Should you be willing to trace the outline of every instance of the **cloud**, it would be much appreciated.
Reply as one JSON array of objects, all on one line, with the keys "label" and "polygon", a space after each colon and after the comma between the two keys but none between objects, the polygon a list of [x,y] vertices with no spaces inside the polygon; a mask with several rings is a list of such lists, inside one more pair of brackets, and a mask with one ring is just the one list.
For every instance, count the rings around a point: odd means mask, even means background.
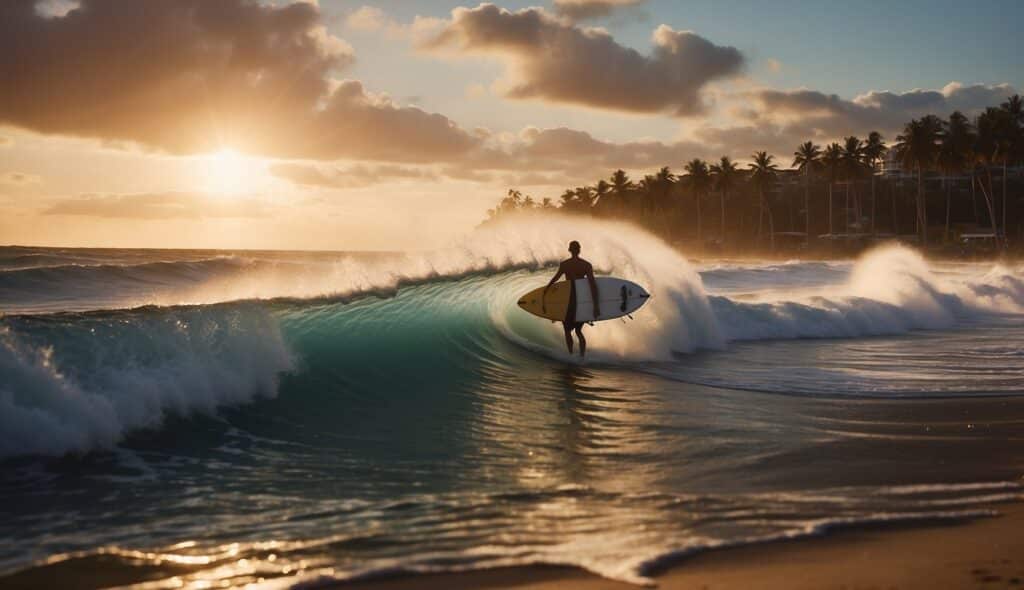
[{"label": "cloud", "polygon": [[[523,187],[550,186],[563,187],[576,183],[563,175],[555,174],[527,173],[523,174],[508,174],[503,176],[501,180],[503,184],[512,187]],[[593,180],[591,177],[586,177],[585,183]]]},{"label": "cloud", "polygon": [[271,216],[274,208],[267,202],[255,199],[224,198],[212,195],[178,192],[131,194],[86,195],[76,198],[68,198],[59,201],[44,211],[43,215],[82,216],[108,218],[152,219],[157,220],[176,218],[198,219],[203,218],[250,218]]},{"label": "cloud", "polygon": [[349,80],[340,83],[323,109],[315,116],[323,125],[303,129],[301,135],[293,138],[294,142],[303,146],[294,150],[301,157],[320,159],[324,157],[391,161],[396,162],[421,162],[444,161],[455,159],[478,145],[480,139],[461,128],[443,115],[429,113],[418,108],[397,105],[387,97],[367,93],[360,82]]},{"label": "cloud", "polygon": [[358,188],[388,182],[415,181],[435,181],[439,178],[435,172],[426,169],[393,165],[370,166],[358,165],[345,168],[320,166],[295,163],[282,163],[271,166],[270,173],[298,185],[331,188]]},{"label": "cloud", "polygon": [[825,143],[850,135],[864,136],[873,131],[880,131],[891,143],[906,122],[927,114],[945,117],[957,109],[971,116],[989,106],[997,105],[1018,91],[1010,84],[968,85],[952,82],[938,90],[918,89],[905,92],[871,91],[850,99],[809,89],[759,89],[739,94],[727,100],[737,101],[730,110],[732,117],[739,122],[735,125],[722,127],[702,126],[693,131],[697,140],[723,147],[724,153],[738,157],[746,157],[755,150],[764,149],[776,154],[791,154],[798,144],[808,140]]},{"label": "cloud", "polygon": [[1010,84],[987,85],[979,84],[967,86],[952,81],[940,90],[927,90],[917,89],[901,93],[886,91],[871,91],[848,100],[835,95],[807,89],[789,90],[761,89],[748,94],[760,116],[773,119],[813,123],[827,132],[847,133],[852,132],[865,133],[873,129],[893,130],[913,118],[928,114],[945,116],[955,110],[971,113],[977,112],[988,106],[997,105],[1008,96],[1017,92]]},{"label": "cloud", "polygon": [[399,105],[384,96],[371,95],[357,81],[334,82],[334,74],[355,60],[351,46],[326,32],[315,3],[295,3],[282,6],[239,0],[79,0],[78,8],[61,15],[42,16],[35,11],[35,0],[5,0],[0,3],[0,21],[6,25],[0,39],[0,75],[6,90],[0,94],[0,122],[42,133],[96,138],[112,143],[132,142],[175,154],[205,153],[228,147],[248,153],[282,158],[353,159],[412,161],[450,158],[473,147],[477,140],[443,116]]},{"label": "cloud", "polygon": [[7,172],[9,173],[0,174],[0,183],[11,185],[21,185],[34,184],[40,182],[41,178],[37,175],[18,172]]},{"label": "cloud", "polygon": [[697,155],[707,156],[709,146],[686,141],[664,142],[653,140],[640,140],[618,143],[598,139],[586,132],[562,127],[545,129],[530,127],[525,129],[515,138],[478,151],[465,161],[465,168],[503,173],[506,179],[516,176],[525,184],[573,183],[580,179],[601,177],[618,168],[630,170],[659,168],[664,165],[679,166],[688,159]]},{"label": "cloud", "polygon": [[39,0],[35,6],[36,13],[41,16],[50,18],[57,17],[64,17],[72,10],[80,7],[79,3],[75,0]]},{"label": "cloud", "polygon": [[532,99],[634,113],[667,113],[678,116],[698,115],[704,107],[699,93],[708,82],[738,74],[746,61],[734,47],[719,46],[690,31],[677,31],[666,25],[659,26],[652,35],[654,49],[649,56],[618,44],[606,30],[592,28],[581,28],[540,8],[529,8],[513,12],[490,4],[482,4],[475,8],[456,8],[449,23],[441,32],[423,45],[424,49],[442,53],[494,55],[508,63],[506,77],[501,83],[505,97],[516,99]]},{"label": "cloud", "polygon": [[554,0],[554,8],[556,13],[573,21],[601,18],[607,16],[620,9],[641,5],[646,0]]},{"label": "cloud", "polygon": [[346,27],[356,30],[367,31],[377,31],[385,27],[389,22],[389,20],[383,11],[377,7],[367,6],[363,6],[348,15],[345,20]]},{"label": "cloud", "polygon": [[423,40],[428,36],[437,32],[445,24],[442,19],[417,15],[411,23],[405,24],[394,20],[378,7],[370,6],[363,6],[349,13],[345,20],[345,26],[350,30],[362,32],[384,32],[388,38],[417,41]]}]

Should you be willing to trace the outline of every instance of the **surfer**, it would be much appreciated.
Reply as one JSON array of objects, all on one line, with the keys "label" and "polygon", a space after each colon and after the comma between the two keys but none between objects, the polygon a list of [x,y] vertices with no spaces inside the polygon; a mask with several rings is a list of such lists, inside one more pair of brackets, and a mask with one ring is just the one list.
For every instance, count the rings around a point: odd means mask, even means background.
[{"label": "surfer", "polygon": [[584,278],[588,279],[593,302],[593,313],[596,320],[600,315],[596,282],[591,263],[579,257],[581,247],[578,241],[572,240],[569,245],[570,258],[561,262],[556,273],[544,290],[542,297],[547,295],[548,289],[564,275],[570,284],[570,296],[563,324],[566,343],[569,353],[573,353],[574,344],[572,336],[574,330],[579,341],[579,352],[581,357],[585,356],[586,344],[582,331],[585,322],[576,322],[576,299],[575,280]]}]

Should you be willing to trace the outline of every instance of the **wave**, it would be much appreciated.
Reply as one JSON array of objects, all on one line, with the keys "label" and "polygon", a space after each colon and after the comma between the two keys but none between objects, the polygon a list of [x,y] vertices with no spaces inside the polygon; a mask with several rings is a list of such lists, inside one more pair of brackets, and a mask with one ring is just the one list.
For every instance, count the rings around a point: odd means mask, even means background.
[{"label": "wave", "polygon": [[[560,329],[523,313],[515,306],[517,295],[542,283],[570,239],[582,238],[585,256],[601,270],[648,286],[652,301],[631,321],[601,322],[588,330],[591,361],[621,368],[672,367],[671,377],[717,386],[758,389],[766,385],[742,378],[751,363],[740,363],[712,379],[691,368],[675,369],[681,354],[729,349],[729,342],[890,335],[925,329],[951,329],[964,322],[1024,313],[1024,284],[1010,268],[939,276],[917,252],[900,247],[874,251],[854,264],[789,263],[767,273],[761,267],[734,266],[712,270],[735,284],[768,284],[773,272],[798,277],[787,286],[744,295],[716,292],[686,258],[651,235],[622,223],[554,219],[512,221],[477,233],[443,251],[397,255],[319,255],[311,260],[226,257],[120,266],[62,267],[0,273],[0,291],[22,302],[47,289],[63,288],[73,307],[116,299],[126,283],[164,286],[159,296],[131,295],[150,306],[132,309],[0,316],[0,456],[68,453],[110,448],[134,430],[158,427],[167,416],[206,412],[276,394],[282,373],[323,371],[322,380],[359,381],[367,395],[390,395],[397,382],[422,379],[422,358],[434,359],[437,373],[474,375],[497,358],[514,365],[530,360],[511,359],[507,344],[566,361]],[[391,377],[337,375],[334,368],[308,359],[318,356],[347,355],[371,365],[399,357]],[[811,385],[783,379],[767,389],[785,391],[821,390],[832,376],[815,373]],[[1014,363],[1022,352],[1013,348],[1000,357]]]},{"label": "wave", "polygon": [[54,455],[112,447],[131,431],[160,426],[168,414],[186,415],[198,411],[210,412],[223,405],[247,402],[258,396],[276,394],[278,375],[296,366],[275,322],[264,309],[252,305],[164,310],[142,310],[90,315],[67,315],[49,318],[8,318],[0,328],[0,457],[41,454]]}]

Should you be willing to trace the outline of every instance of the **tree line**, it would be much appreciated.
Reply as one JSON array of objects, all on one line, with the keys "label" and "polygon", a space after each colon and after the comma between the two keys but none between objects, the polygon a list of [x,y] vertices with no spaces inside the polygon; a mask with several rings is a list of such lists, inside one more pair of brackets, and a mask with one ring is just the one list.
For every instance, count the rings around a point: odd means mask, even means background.
[{"label": "tree line", "polygon": [[557,203],[548,197],[538,201],[514,188],[488,215],[487,223],[520,211],[551,210],[634,222],[671,241],[687,241],[739,249],[746,247],[775,247],[776,237],[802,239],[805,245],[818,236],[831,239],[854,236],[904,236],[926,247],[932,242],[951,243],[957,228],[989,232],[999,241],[1024,234],[1024,206],[1021,202],[1021,166],[1024,161],[1024,111],[1020,95],[1011,96],[998,107],[988,107],[972,120],[958,110],[945,119],[930,114],[907,122],[891,146],[876,130],[864,137],[850,136],[822,147],[809,140],[796,147],[789,170],[780,168],[774,155],[757,150],[745,168],[726,155],[711,163],[697,157],[685,163],[677,176],[668,165],[635,181],[620,169],[594,184],[564,190]]}]

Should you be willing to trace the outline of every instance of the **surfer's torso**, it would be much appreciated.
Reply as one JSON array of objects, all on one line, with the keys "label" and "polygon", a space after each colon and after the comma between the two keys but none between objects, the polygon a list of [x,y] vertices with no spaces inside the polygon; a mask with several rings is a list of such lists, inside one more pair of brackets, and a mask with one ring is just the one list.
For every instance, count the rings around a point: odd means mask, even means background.
[{"label": "surfer's torso", "polygon": [[559,271],[565,274],[567,280],[572,281],[585,278],[593,272],[591,263],[581,258],[575,257],[564,260],[559,264]]}]

